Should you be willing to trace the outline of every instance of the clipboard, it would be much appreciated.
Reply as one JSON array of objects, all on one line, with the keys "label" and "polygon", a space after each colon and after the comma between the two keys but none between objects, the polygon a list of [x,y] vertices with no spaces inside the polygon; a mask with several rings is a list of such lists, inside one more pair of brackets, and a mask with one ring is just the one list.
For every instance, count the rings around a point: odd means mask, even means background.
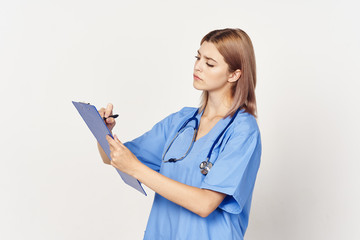
[{"label": "clipboard", "polygon": [[[110,131],[107,127],[103,119],[100,115],[95,106],[94,106],[89,103],[76,102],[72,101],[72,102],[77,110],[96,139],[110,160],[111,159],[110,154],[110,148],[108,143],[105,136],[110,135],[113,139],[113,137]],[[134,188],[145,195],[147,195],[140,182],[135,178],[115,168],[125,183]]]}]

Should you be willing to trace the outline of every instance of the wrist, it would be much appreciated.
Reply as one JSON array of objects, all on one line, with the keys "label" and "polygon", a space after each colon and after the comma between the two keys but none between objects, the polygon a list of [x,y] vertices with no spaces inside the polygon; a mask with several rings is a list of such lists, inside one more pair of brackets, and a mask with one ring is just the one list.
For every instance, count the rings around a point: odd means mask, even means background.
[{"label": "wrist", "polygon": [[142,162],[138,160],[133,169],[132,168],[132,172],[131,175],[135,178],[140,181],[140,179],[144,174],[144,173],[146,170],[147,166],[142,163]]}]

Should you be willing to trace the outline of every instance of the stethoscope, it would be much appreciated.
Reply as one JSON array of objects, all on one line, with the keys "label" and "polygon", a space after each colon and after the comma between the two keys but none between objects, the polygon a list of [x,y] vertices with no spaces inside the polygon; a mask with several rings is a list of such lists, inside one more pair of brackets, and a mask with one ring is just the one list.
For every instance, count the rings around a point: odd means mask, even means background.
[{"label": "stethoscope", "polygon": [[[179,161],[183,159],[188,155],[192,148],[196,138],[198,131],[199,126],[199,122],[197,118],[196,117],[199,111],[199,109],[197,109],[193,116],[186,121],[184,123],[180,128],[177,133],[168,146],[165,151],[163,155],[162,160],[164,163],[167,162],[174,162]],[[165,160],[165,156],[169,150],[173,143],[180,133],[184,130],[187,125],[187,124],[192,121],[196,122],[195,123],[194,130],[194,134],[190,145],[188,150],[186,151],[185,155],[179,158],[171,158],[167,160]],[[238,113],[241,108],[239,108],[231,119],[230,121],[220,134],[218,136],[214,142],[208,153],[206,160],[200,163],[199,167],[202,174],[205,175],[209,172],[213,165],[213,163],[209,161],[213,150],[216,145],[220,139],[221,137],[232,123],[236,117]]]}]

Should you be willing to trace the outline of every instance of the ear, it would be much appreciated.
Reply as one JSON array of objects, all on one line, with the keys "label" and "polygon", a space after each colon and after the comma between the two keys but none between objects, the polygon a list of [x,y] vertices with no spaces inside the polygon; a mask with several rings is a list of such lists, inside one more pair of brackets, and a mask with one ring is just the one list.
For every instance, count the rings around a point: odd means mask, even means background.
[{"label": "ear", "polygon": [[235,82],[240,78],[241,74],[241,70],[239,69],[236,70],[229,75],[228,83],[229,82]]}]

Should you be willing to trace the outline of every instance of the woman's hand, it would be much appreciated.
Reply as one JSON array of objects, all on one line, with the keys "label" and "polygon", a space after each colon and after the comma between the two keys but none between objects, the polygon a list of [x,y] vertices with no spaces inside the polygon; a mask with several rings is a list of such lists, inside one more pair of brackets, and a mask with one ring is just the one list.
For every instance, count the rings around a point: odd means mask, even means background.
[{"label": "woman's hand", "polygon": [[[114,118],[108,118],[109,116],[113,114],[113,105],[110,103],[109,103],[106,108],[102,108],[98,110],[99,113],[102,118],[106,118],[105,122],[107,127],[109,128],[110,132],[112,132],[112,130],[114,127],[116,123]],[[105,153],[99,143],[97,143],[99,152],[102,159],[105,164],[111,164],[111,162],[110,160]]]},{"label": "woman's hand", "polygon": [[135,172],[142,163],[138,160],[134,154],[125,146],[123,145],[116,135],[114,135],[114,139],[113,139],[108,135],[106,138],[109,144],[111,153],[110,152],[111,160],[111,165],[116,168],[123,172],[133,176],[135,175]]},{"label": "woman's hand", "polygon": [[110,103],[109,103],[106,108],[102,108],[98,110],[99,113],[102,118],[106,118],[105,122],[107,127],[108,127],[111,132],[116,123],[115,119],[111,117],[112,118],[108,118],[109,116],[113,114],[113,105]]}]

